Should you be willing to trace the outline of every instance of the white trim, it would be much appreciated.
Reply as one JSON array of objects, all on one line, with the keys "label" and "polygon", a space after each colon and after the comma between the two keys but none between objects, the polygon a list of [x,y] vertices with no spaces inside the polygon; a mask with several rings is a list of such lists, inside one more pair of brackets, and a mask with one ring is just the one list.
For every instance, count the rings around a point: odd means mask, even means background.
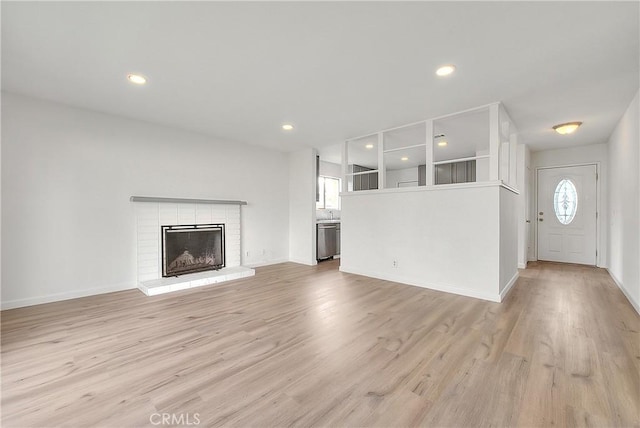
[{"label": "white trim", "polygon": [[601,161],[596,161],[592,162],[588,162],[571,164],[565,164],[549,166],[536,166],[536,170],[547,169],[564,168],[571,167],[586,166],[595,165],[599,165]]},{"label": "white trim", "polygon": [[383,150],[383,153],[388,153],[417,148],[423,147],[426,148],[426,143],[422,143],[420,144],[413,145],[409,146],[406,146],[402,147],[394,148]]},{"label": "white trim", "polygon": [[73,299],[127,290],[136,290],[136,285],[129,283],[123,283],[105,287],[77,290],[28,298],[5,301],[2,301],[0,306],[2,310],[17,308],[36,305]]},{"label": "white trim", "polygon": [[526,263],[518,263],[518,269],[526,269],[527,267],[527,261],[524,262]]},{"label": "white trim", "polygon": [[392,188],[377,189],[358,191],[351,191],[339,193],[341,197],[346,197],[366,195],[390,193],[413,192],[438,191],[472,188],[493,187],[501,187],[516,194],[520,193],[518,190],[498,180],[498,181],[473,182],[463,183],[446,184],[414,187]]},{"label": "white trim", "polygon": [[426,147],[425,156],[426,154],[425,163],[425,185],[430,186],[434,184],[434,168],[433,164],[434,156],[433,149],[434,137],[433,120],[428,120],[425,125],[425,139]]},{"label": "white trim", "polygon": [[346,176],[355,176],[368,174],[380,172],[379,171],[378,169],[374,169],[376,170],[371,170],[363,171],[352,173],[347,173]]},{"label": "white trim", "polygon": [[454,163],[467,161],[481,159],[488,158],[491,156],[487,155],[478,155],[480,156],[476,156],[461,158],[456,159],[441,161],[433,162],[433,165],[438,165]]},{"label": "white trim", "polygon": [[310,261],[306,260],[291,258],[287,261],[289,262],[306,265],[309,266],[313,266],[317,265],[317,260]]},{"label": "white trim", "polygon": [[219,200],[201,199],[181,198],[159,197],[131,196],[130,199],[131,202],[154,203],[162,203],[185,204],[205,204],[228,205],[245,205],[249,204],[245,201],[233,200]]},{"label": "white trim", "polygon": [[489,109],[489,180],[500,180],[501,176],[500,171],[500,135],[499,112],[499,105],[492,105]]},{"label": "white trim", "polygon": [[278,264],[285,263],[291,261],[288,259],[278,259],[274,260],[264,261],[260,262],[243,265],[244,266],[251,268],[261,267],[273,265]]},{"label": "white trim", "polygon": [[510,185],[504,183],[504,182],[500,182],[500,187],[504,188],[506,190],[510,191],[515,194],[518,195],[520,194],[520,191]]},{"label": "white trim", "polygon": [[546,169],[564,168],[586,166],[596,166],[596,210],[597,214],[596,223],[596,267],[606,268],[606,262],[603,258],[601,235],[602,202],[601,191],[601,161],[590,162],[571,164],[565,164],[554,166],[535,166],[535,176],[533,193],[535,210],[534,215],[535,219],[533,227],[534,229],[534,245],[533,254],[535,258],[533,261],[539,260],[538,255],[538,215],[539,211],[538,190],[539,171]]},{"label": "white trim", "polygon": [[396,188],[399,188],[403,186],[400,186],[400,184],[411,184],[415,183],[417,187],[419,183],[419,181],[417,180],[411,180],[407,181],[401,181],[397,182]]},{"label": "white trim", "polygon": [[426,122],[430,120],[438,120],[452,117],[486,109],[496,104],[500,104],[500,102],[493,102],[488,104],[487,104],[460,111],[418,121],[411,123],[398,126],[359,136],[346,139],[347,143],[348,142],[374,136],[379,133],[383,133],[404,128],[418,125]]},{"label": "white trim", "polygon": [[640,303],[634,301],[628,293],[623,286],[621,281],[619,281],[616,277],[609,269],[610,268],[606,268],[607,271],[614,282],[622,292],[636,312],[640,315]]},{"label": "white trim", "polygon": [[377,164],[379,172],[378,177],[378,183],[377,188],[380,189],[384,188],[386,185],[386,167],[384,153],[384,135],[381,131],[378,134],[377,160]]},{"label": "white trim", "polygon": [[500,294],[484,293],[469,289],[444,284],[424,283],[418,282],[413,279],[406,278],[398,276],[394,276],[374,271],[367,271],[351,268],[341,265],[339,269],[341,272],[364,276],[399,283],[406,285],[413,286],[469,297],[500,303],[501,299]]},{"label": "white trim", "polygon": [[464,110],[452,113],[447,114],[432,118],[433,121],[438,120],[458,116],[456,115],[461,115],[490,108],[491,106],[495,105],[499,105],[500,103],[501,102],[497,101],[495,102],[494,102]]},{"label": "white trim", "polygon": [[415,122],[386,129],[363,135],[357,137],[349,138],[345,141],[350,142],[366,138],[371,137],[380,133],[383,133],[392,131],[400,129],[407,127],[415,126],[426,122],[426,121],[430,119],[426,119]]},{"label": "white trim", "polygon": [[341,171],[342,185],[341,192],[348,192],[348,176],[349,170],[348,147],[348,142],[344,141],[342,144],[342,160]]},{"label": "white trim", "polygon": [[506,286],[500,293],[500,302],[502,302],[513,287],[516,283],[518,278],[519,278],[519,272],[516,271],[516,272],[509,282],[508,282]]}]

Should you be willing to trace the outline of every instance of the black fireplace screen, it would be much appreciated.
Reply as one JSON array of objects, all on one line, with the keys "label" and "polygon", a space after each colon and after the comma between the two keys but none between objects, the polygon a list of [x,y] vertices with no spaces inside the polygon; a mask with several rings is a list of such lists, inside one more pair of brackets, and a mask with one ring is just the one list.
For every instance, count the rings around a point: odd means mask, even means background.
[{"label": "black fireplace screen", "polygon": [[163,271],[163,277],[169,277],[204,271],[222,269],[225,265],[224,251],[225,237],[224,224],[208,224],[204,225],[191,225],[161,226]]}]

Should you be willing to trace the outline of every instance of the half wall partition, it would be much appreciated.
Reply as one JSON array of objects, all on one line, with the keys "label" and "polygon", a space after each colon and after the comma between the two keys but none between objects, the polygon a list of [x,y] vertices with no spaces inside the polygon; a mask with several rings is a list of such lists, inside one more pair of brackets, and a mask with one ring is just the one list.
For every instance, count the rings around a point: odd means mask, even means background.
[{"label": "half wall partition", "polygon": [[517,130],[501,103],[489,105],[373,133],[346,141],[343,147],[343,175],[341,245],[341,271],[348,272],[498,302],[503,299],[518,277],[517,262],[517,222],[518,192],[516,188],[516,156]]}]

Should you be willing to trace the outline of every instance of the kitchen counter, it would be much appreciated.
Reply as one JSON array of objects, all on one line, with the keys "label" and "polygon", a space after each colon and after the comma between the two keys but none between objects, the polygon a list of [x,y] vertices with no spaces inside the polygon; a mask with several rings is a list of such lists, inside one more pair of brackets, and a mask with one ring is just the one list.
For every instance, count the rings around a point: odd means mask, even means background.
[{"label": "kitchen counter", "polygon": [[317,220],[316,223],[319,224],[333,224],[340,223],[340,219],[328,220],[330,219],[326,219],[324,220]]}]

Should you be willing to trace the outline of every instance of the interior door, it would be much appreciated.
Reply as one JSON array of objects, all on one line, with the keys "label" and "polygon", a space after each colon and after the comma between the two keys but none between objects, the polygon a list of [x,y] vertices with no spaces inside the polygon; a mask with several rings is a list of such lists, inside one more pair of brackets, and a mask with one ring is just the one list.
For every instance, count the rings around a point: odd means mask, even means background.
[{"label": "interior door", "polygon": [[538,259],[542,260],[573,263],[592,265],[596,265],[596,237],[597,221],[596,182],[597,178],[595,165],[542,169],[538,171],[537,215],[538,243]]}]

